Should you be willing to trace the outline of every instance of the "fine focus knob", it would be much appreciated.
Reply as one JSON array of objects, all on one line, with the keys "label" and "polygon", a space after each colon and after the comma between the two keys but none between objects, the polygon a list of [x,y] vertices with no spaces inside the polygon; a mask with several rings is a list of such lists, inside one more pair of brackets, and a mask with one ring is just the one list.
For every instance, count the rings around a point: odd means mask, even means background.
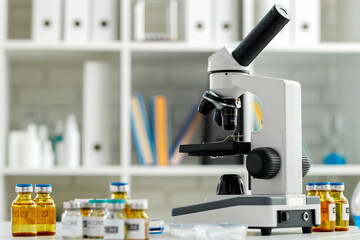
[{"label": "fine focus knob", "polygon": [[236,195],[245,193],[244,189],[244,185],[242,180],[240,176],[236,174],[225,174],[220,177],[217,187],[217,191],[216,194],[219,195],[232,195],[236,194]]},{"label": "fine focus knob", "polygon": [[310,171],[311,165],[311,161],[309,156],[306,152],[302,151],[302,177],[305,177],[308,173]]},{"label": "fine focus knob", "polygon": [[270,179],[277,175],[281,165],[280,161],[280,157],[279,155],[274,149],[266,147],[263,147],[254,149],[247,156],[246,166],[248,171],[253,177],[261,179]]}]

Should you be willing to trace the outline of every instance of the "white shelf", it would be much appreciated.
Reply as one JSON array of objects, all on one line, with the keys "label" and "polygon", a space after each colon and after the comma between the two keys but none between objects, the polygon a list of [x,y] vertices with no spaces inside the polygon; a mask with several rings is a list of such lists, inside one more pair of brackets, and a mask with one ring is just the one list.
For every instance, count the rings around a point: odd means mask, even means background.
[{"label": "white shelf", "polygon": [[42,169],[22,169],[6,168],[2,171],[5,176],[117,176],[121,175],[123,171],[121,167],[117,166],[107,166],[109,167],[89,168],[82,168],[74,169],[64,168]]},{"label": "white shelf", "polygon": [[[52,43],[43,43],[30,40],[7,40],[4,44],[6,51],[25,51],[29,50],[46,51],[85,51],[114,52],[123,50],[125,48],[135,52],[192,52],[190,53],[214,52],[225,46],[231,48],[235,48],[239,42],[235,42],[226,44],[212,43],[194,44],[181,41],[175,42],[137,42],[133,41],[128,44],[125,44],[120,41],[115,42],[97,43],[68,43],[64,42]],[[322,42],[322,43],[310,45],[295,45],[269,46],[264,49],[264,53],[288,53],[295,54],[293,53],[330,54],[360,54],[360,43],[354,42]]]},{"label": "white shelf", "polygon": [[[218,176],[224,174],[234,173],[235,174],[245,175],[247,172],[244,165],[183,165],[181,166],[131,166],[128,171],[129,176]],[[42,169],[31,170],[29,169],[20,169],[6,168],[2,171],[5,176],[81,176],[117,176],[122,175],[124,169],[119,166],[104,166],[97,168],[86,168],[72,169],[64,168]],[[360,176],[360,165],[352,165],[313,165],[308,175],[309,176]]]}]

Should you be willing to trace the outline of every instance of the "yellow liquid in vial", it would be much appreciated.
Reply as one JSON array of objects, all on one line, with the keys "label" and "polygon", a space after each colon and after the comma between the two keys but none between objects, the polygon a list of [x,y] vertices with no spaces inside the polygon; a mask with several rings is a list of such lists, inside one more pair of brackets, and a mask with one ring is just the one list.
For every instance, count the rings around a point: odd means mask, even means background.
[{"label": "yellow liquid in vial", "polygon": [[130,209],[129,204],[129,200],[128,196],[126,192],[113,192],[111,195],[111,199],[122,199],[126,201],[126,203],[124,211],[125,216],[128,218],[131,210]]},{"label": "yellow liquid in vial", "polygon": [[37,211],[36,204],[31,197],[31,193],[19,193],[17,197],[12,204],[11,209],[12,233],[13,236],[36,236],[37,232]]},{"label": "yellow liquid in vial", "polygon": [[[149,238],[149,217],[148,213],[144,210],[137,210],[132,209],[129,213],[129,219],[145,219],[145,236],[144,240],[148,240]],[[128,236],[127,240],[138,240],[136,239],[132,239]],[[128,229],[127,231],[129,231]]]},{"label": "yellow liquid in vial", "polygon": [[[343,209],[344,206],[345,208],[344,204],[348,204],[348,200],[344,197],[343,193],[340,191],[331,190],[330,196],[334,199],[335,203],[336,212],[335,229],[337,231],[348,231],[349,229],[349,220],[343,220],[343,211],[347,211],[349,209]],[[348,213],[344,212],[346,213],[344,214],[350,214]],[[349,207],[348,205],[347,208]]]},{"label": "yellow liquid in vial", "polygon": [[318,190],[317,192],[317,196],[319,196],[321,201],[320,207],[321,213],[321,221],[320,226],[316,227],[313,227],[313,231],[316,232],[330,232],[335,231],[335,221],[330,221],[330,211],[333,211],[330,207],[331,204],[334,204],[334,200],[329,195],[328,191],[324,190]]},{"label": "yellow liquid in vial", "polygon": [[35,199],[35,201],[37,205],[37,235],[55,235],[56,229],[56,206],[54,200],[51,198],[49,193],[38,193]]}]

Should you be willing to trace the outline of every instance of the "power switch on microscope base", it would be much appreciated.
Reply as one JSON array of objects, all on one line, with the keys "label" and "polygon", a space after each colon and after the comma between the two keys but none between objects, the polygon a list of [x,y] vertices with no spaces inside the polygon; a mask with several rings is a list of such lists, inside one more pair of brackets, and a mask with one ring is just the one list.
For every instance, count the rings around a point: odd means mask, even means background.
[{"label": "power switch on microscope base", "polygon": [[286,211],[282,211],[284,212],[279,212],[279,220],[280,224],[282,222],[288,222],[290,219],[290,213]]}]

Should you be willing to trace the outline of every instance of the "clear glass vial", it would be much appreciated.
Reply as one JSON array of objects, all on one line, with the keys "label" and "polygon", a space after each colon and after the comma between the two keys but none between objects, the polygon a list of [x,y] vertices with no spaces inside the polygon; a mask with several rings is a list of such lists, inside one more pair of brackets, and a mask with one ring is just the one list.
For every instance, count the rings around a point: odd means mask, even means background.
[{"label": "clear glass vial", "polygon": [[307,183],[306,182],[306,186],[307,196],[316,196],[315,183],[311,182]]},{"label": "clear glass vial", "polygon": [[121,239],[121,240],[126,238],[125,220],[126,218],[124,212],[125,207],[127,202],[123,199],[109,199],[107,200],[106,201],[106,211],[104,223],[105,231],[104,238],[107,239]]},{"label": "clear glass vial", "polygon": [[87,219],[87,230],[88,238],[99,239],[103,239],[104,237],[104,224],[105,214],[106,200],[104,199],[95,199],[89,201],[90,206],[91,210]]},{"label": "clear glass vial", "polygon": [[11,211],[12,233],[13,236],[36,236],[37,233],[36,204],[31,195],[33,191],[33,184],[16,184],[15,191],[17,193],[17,197],[13,202],[11,206]]},{"label": "clear glass vial", "polygon": [[127,229],[127,239],[130,240],[145,240],[149,239],[149,216],[147,212],[148,207],[148,203],[147,199],[137,199],[135,200],[131,200],[129,203],[130,208],[130,212],[128,217],[126,221]]},{"label": "clear glass vial", "polygon": [[330,232],[335,231],[335,220],[336,216],[335,211],[335,206],[334,201],[330,196],[330,183],[328,182],[318,182],[320,183],[315,183],[316,196],[320,196],[321,221],[320,226],[314,227],[313,226],[313,231],[318,232]]},{"label": "clear glass vial", "polygon": [[347,199],[343,194],[344,188],[345,190],[344,183],[340,182],[336,183],[330,183],[330,195],[333,199],[335,203],[336,214],[335,229],[337,231],[348,231],[349,229],[349,203]]},{"label": "clear glass vial", "polygon": [[80,203],[79,202],[69,201],[70,202],[65,202],[64,201],[63,206],[65,210],[63,214],[62,215],[61,221],[62,231],[61,231],[63,239],[80,239],[83,237],[82,226],[82,215],[81,215],[79,207],[80,207]]},{"label": "clear glass vial", "polygon": [[56,207],[55,202],[50,195],[52,191],[52,185],[48,184],[35,184],[35,191],[37,194],[34,200],[37,206],[37,235],[55,235],[56,229]]},{"label": "clear glass vial", "polygon": [[82,216],[83,222],[83,238],[88,238],[87,229],[87,222],[89,214],[91,211],[90,205],[89,201],[92,199],[76,199],[74,200],[80,202],[80,211]]}]

